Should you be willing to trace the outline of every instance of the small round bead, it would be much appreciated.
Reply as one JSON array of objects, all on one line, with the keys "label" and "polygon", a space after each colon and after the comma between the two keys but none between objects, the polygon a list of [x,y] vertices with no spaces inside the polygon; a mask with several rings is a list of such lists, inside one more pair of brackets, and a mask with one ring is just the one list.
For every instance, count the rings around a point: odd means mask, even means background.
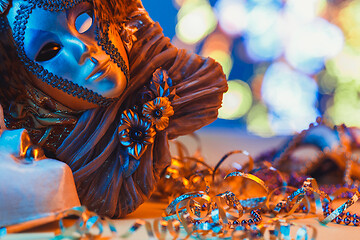
[{"label": "small round bead", "polygon": [[360,225],[360,221],[359,218],[354,218],[352,221],[352,222],[354,225],[355,226],[359,226]]},{"label": "small round bead", "polygon": [[241,225],[243,226],[247,225],[247,221],[245,219],[241,221]]},{"label": "small round bead", "polygon": [[239,225],[240,222],[238,220],[234,220],[236,221],[233,221],[233,225]]},{"label": "small round bead", "polygon": [[257,226],[261,221],[261,219],[259,218],[254,218],[254,222]]},{"label": "small round bead", "polygon": [[249,219],[248,221],[248,225],[253,225],[254,223],[253,219]]},{"label": "small round bead", "polygon": [[335,218],[335,222],[339,224],[342,222],[342,218],[338,216],[338,217]]},{"label": "small round bead", "polygon": [[351,223],[351,219],[348,217],[347,217],[343,220],[346,225],[349,225]]},{"label": "small round bead", "polygon": [[253,210],[251,214],[253,217],[257,217],[260,216],[259,210]]}]

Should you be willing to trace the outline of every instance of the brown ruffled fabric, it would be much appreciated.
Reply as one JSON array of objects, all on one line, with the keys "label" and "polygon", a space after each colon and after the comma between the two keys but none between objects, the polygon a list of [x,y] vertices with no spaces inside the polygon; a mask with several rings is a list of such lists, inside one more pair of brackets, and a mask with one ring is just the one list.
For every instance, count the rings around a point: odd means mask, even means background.
[{"label": "brown ruffled fabric", "polygon": [[[126,26],[137,26],[134,32],[135,40],[129,52],[129,60],[131,79],[128,88],[120,101],[105,110],[101,109],[96,109],[83,114],[74,130],[57,151],[58,158],[68,164],[72,168],[80,199],[83,204],[99,214],[114,218],[118,218],[132,212],[150,196],[158,180],[160,171],[169,164],[170,158],[168,139],[193,132],[216,119],[218,109],[221,105],[222,95],[227,89],[226,80],[220,65],[210,58],[205,59],[195,54],[183,50],[179,50],[171,45],[169,39],[163,36],[162,30],[158,24],[151,21],[143,10],[136,8],[136,14],[128,13],[132,18],[125,22]],[[125,177],[125,167],[132,167],[134,160],[129,158],[124,148],[119,142],[117,130],[120,114],[136,102],[135,93],[150,80],[154,71],[160,67],[166,70],[172,80],[179,98],[171,102],[175,113],[170,119],[169,127],[156,135],[154,144],[150,145],[140,159],[140,164],[134,173],[129,177]]]}]

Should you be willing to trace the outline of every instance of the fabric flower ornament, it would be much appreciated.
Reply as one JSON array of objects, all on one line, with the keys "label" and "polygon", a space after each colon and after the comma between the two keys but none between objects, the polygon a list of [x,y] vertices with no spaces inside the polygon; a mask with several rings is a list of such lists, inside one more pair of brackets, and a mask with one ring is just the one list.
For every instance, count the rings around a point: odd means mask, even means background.
[{"label": "fabric flower ornament", "polygon": [[122,115],[120,125],[118,129],[120,142],[123,146],[127,147],[128,154],[135,158],[136,160],[140,159],[140,158],[145,151],[148,145],[154,143],[154,136],[157,134],[152,126],[152,123],[145,119],[140,118],[139,115],[131,110],[125,110]]},{"label": "fabric flower ornament", "polygon": [[158,97],[151,101],[148,102],[143,105],[142,114],[153,123],[158,131],[161,131],[168,127],[169,123],[169,116],[170,118],[174,114],[173,107],[172,107],[170,102],[167,97]]},{"label": "fabric flower ornament", "polygon": [[150,82],[149,87],[152,92],[158,97],[167,97],[169,101],[177,100],[180,97],[176,95],[176,91],[171,79],[168,75],[167,71],[160,68],[158,68],[153,74],[152,80]]}]

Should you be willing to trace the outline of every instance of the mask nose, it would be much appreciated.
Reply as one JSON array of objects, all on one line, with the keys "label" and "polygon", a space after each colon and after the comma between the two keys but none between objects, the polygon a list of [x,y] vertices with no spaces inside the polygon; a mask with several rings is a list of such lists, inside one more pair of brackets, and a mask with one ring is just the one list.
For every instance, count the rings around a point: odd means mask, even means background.
[{"label": "mask nose", "polygon": [[86,43],[81,43],[81,46],[79,46],[81,53],[81,55],[79,59],[78,58],[78,62],[81,66],[89,57],[90,60],[95,63],[95,61],[97,62],[98,61],[94,58],[96,60],[92,60],[91,60],[92,56],[96,54],[97,50],[94,46],[85,44]]},{"label": "mask nose", "polygon": [[78,63],[80,65],[84,64],[87,60],[89,60],[95,64],[101,64],[102,62],[109,61],[110,57],[102,50],[101,46],[99,46],[96,40],[91,38],[88,36],[75,36],[72,40],[71,42],[74,53],[75,59]]},{"label": "mask nose", "polygon": [[97,47],[93,45],[95,44],[93,42],[87,41],[83,41],[86,39],[82,39],[74,36],[71,36],[71,37],[68,41],[69,50],[71,51],[69,54],[73,55],[75,61],[80,65],[84,64],[85,61],[92,56],[96,54],[97,50]]},{"label": "mask nose", "polygon": [[102,51],[101,50],[99,46],[89,45],[82,43],[82,54],[78,62],[80,65],[82,64],[88,59],[96,65],[98,64],[109,60],[109,56],[108,56]]}]

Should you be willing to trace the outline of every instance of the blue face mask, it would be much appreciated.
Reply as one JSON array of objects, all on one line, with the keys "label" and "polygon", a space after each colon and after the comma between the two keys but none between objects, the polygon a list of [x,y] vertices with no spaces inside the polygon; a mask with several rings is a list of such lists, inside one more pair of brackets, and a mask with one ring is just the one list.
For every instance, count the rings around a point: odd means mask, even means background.
[{"label": "blue face mask", "polygon": [[70,2],[52,0],[54,1],[27,0],[14,1],[6,17],[13,32],[13,37],[17,46],[20,58],[28,70],[37,77],[33,84],[53,98],[66,105],[73,103],[78,106],[77,101],[85,102],[90,104],[81,104],[83,110],[97,106],[107,106],[118,99],[126,88],[129,77],[127,54],[121,41],[111,42],[121,38],[109,36],[109,25],[105,24],[105,28],[99,34],[98,25],[94,16],[93,6],[90,1],[79,0]]}]

